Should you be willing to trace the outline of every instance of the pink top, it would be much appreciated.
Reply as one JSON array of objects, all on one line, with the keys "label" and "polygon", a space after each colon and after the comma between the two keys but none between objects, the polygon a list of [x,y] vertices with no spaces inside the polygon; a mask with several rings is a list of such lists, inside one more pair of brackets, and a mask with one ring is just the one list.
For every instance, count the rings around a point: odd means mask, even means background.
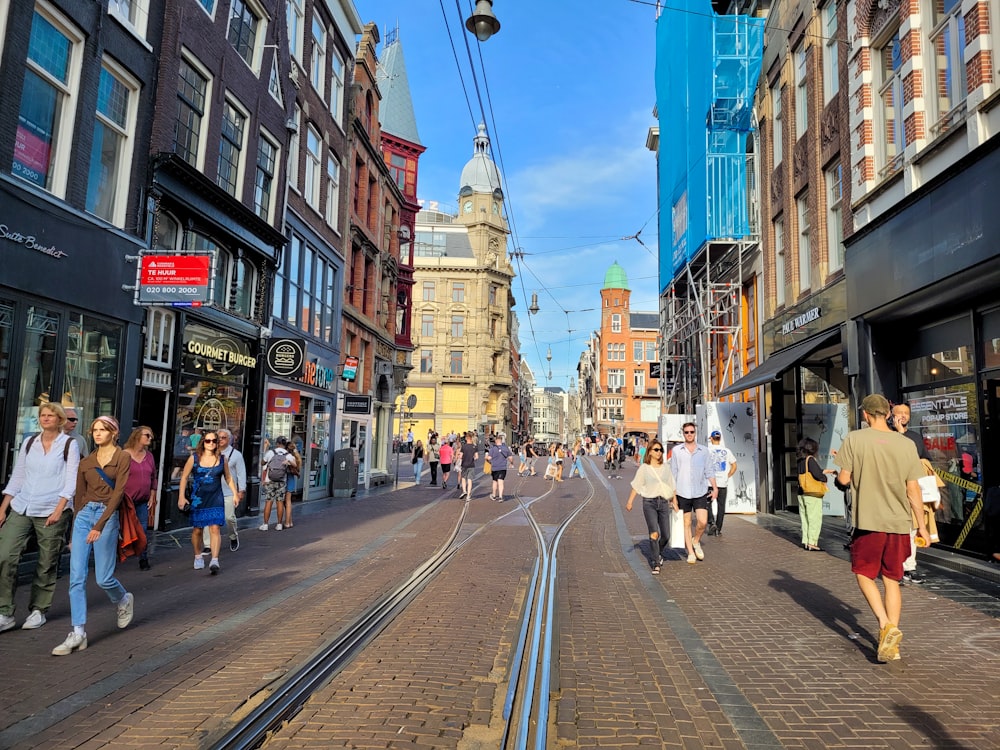
[{"label": "pink top", "polygon": [[124,491],[124,495],[132,499],[134,504],[148,502],[151,492],[155,491],[156,473],[155,463],[152,455],[148,450],[142,461],[137,463],[130,455],[131,469]]},{"label": "pink top", "polygon": [[447,442],[441,445],[439,452],[441,464],[451,464],[453,457],[453,449]]}]

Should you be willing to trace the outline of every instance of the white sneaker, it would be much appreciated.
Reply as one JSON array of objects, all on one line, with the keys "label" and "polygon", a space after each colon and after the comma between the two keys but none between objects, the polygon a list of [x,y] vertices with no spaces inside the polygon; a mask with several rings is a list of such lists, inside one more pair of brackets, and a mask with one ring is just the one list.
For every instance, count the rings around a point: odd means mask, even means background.
[{"label": "white sneaker", "polygon": [[283,530],[283,526],[281,523],[277,523],[275,527],[275,530],[279,531]]},{"label": "white sneaker", "polygon": [[212,559],[209,566],[210,571],[211,575],[216,575],[220,569],[220,565],[218,559]]},{"label": "white sneaker", "polygon": [[126,593],[122,600],[117,604],[117,627],[121,629],[125,628],[129,625],[133,618],[134,608],[134,596],[130,593]]},{"label": "white sneaker", "polygon": [[22,626],[22,629],[38,629],[46,623],[46,617],[40,610],[34,609],[26,619]]},{"label": "white sneaker", "polygon": [[69,655],[74,651],[81,651],[86,649],[88,644],[86,634],[78,634],[74,631],[71,631],[63,643],[54,648],[51,653],[57,656]]},{"label": "white sneaker", "polygon": [[195,557],[193,567],[194,570],[200,570],[205,568],[205,563],[203,558],[199,555],[200,556]]},{"label": "white sneaker", "polygon": [[258,530],[264,532],[268,531],[268,524],[264,523],[265,524],[261,524],[258,528]]},{"label": "white sneaker", "polygon": [[13,616],[5,615],[0,615],[0,633],[15,628],[16,624],[15,618]]}]

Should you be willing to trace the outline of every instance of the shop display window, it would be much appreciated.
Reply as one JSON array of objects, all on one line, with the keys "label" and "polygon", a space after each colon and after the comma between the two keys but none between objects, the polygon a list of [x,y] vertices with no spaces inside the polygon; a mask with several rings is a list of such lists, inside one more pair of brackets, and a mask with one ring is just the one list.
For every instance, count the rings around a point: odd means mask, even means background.
[{"label": "shop display window", "polygon": [[956,378],[970,376],[974,373],[974,366],[971,347],[964,345],[959,345],[952,348],[907,360],[902,363],[901,370],[902,383],[903,387],[918,385]]}]

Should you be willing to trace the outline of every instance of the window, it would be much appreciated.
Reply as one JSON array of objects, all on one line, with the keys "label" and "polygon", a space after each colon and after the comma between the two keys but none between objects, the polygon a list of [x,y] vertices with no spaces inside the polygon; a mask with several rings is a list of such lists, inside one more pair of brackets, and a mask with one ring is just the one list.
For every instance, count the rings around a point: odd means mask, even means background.
[{"label": "window", "polygon": [[465,299],[465,282],[453,282],[452,287],[452,301],[458,303],[464,303]]},{"label": "window", "polygon": [[277,163],[278,147],[271,138],[261,133],[258,142],[257,162],[255,178],[254,205],[255,214],[267,221],[271,219],[273,208],[273,186]]},{"label": "window", "polygon": [[388,165],[391,176],[394,181],[401,190],[405,190],[406,178],[406,158],[402,155],[393,153],[389,154]]},{"label": "window", "polygon": [[931,4],[932,10],[931,55],[934,75],[929,79],[934,81],[936,97],[931,97],[935,109],[935,132],[944,132],[950,124],[947,116],[966,99],[968,92],[967,70],[964,61],[966,42],[965,20],[961,14],[961,0],[934,0]]},{"label": "window", "polygon": [[307,127],[306,142],[306,154],[304,184],[304,197],[309,205],[318,210],[320,205],[321,151],[320,146],[321,142],[319,134],[311,125]]},{"label": "window", "polygon": [[774,222],[774,229],[775,241],[774,245],[775,253],[775,282],[776,306],[780,307],[784,305],[786,301],[785,278],[785,259],[784,236],[784,228],[782,219]]},{"label": "window", "polygon": [[15,175],[60,196],[64,195],[74,127],[75,97],[79,81],[83,37],[60,18],[38,6],[33,14],[11,172]]},{"label": "window", "polygon": [[98,100],[88,179],[86,206],[88,211],[118,226],[124,226],[133,146],[133,136],[139,85],[111,60],[105,60],[101,70],[98,88]]},{"label": "window", "polygon": [[656,351],[656,344],[653,340],[645,343],[646,349],[646,360],[652,362],[657,361],[658,359]]},{"label": "window", "polygon": [[231,6],[228,36],[229,41],[251,69],[257,70],[259,66],[256,53],[258,33],[261,25],[261,18],[245,0],[231,0]]},{"label": "window", "polygon": [[783,152],[783,135],[782,92],[779,84],[777,82],[771,89],[772,117],[772,124],[771,133],[773,161],[773,166],[776,167],[782,162]]},{"label": "window", "polygon": [[144,37],[146,31],[149,12],[149,0],[109,0],[109,13],[141,37]]},{"label": "window", "polygon": [[193,233],[189,237],[190,249],[198,251],[214,251],[216,256],[214,301],[216,306],[249,318],[253,315],[256,284],[256,270],[240,253],[235,256],[204,235]]},{"label": "window", "polygon": [[878,80],[879,103],[876,107],[875,139],[877,146],[879,177],[886,177],[896,172],[900,168],[906,144],[903,116],[903,103],[902,58],[898,28],[889,41],[883,46],[875,51]]},{"label": "window", "polygon": [[822,11],[824,44],[823,53],[823,77],[824,103],[829,103],[839,90],[839,72],[838,65],[839,57],[838,38],[837,5],[836,0],[830,0]]},{"label": "window", "polygon": [[633,381],[634,393],[637,394],[642,395],[645,388],[645,372],[639,368],[633,371]]},{"label": "window", "polygon": [[449,372],[453,375],[461,375],[463,372],[463,351],[450,351],[450,361]]},{"label": "window", "polygon": [[827,217],[828,269],[831,273],[842,268],[844,263],[842,240],[843,227],[841,213],[841,206],[843,194],[843,185],[842,166],[838,163],[826,171],[827,205]]},{"label": "window", "polygon": [[312,22],[312,50],[310,72],[310,79],[313,86],[320,96],[324,95],[326,60],[326,42],[327,32],[320,15],[314,11]]},{"label": "window", "polygon": [[612,314],[612,320],[611,329],[613,333],[621,333],[622,316],[619,314]]},{"label": "window", "polygon": [[800,138],[805,132],[808,126],[808,104],[807,49],[804,47],[795,53],[795,81],[796,87],[795,118],[796,138]]},{"label": "window", "polygon": [[798,252],[799,278],[799,293],[811,288],[811,269],[812,263],[810,241],[810,229],[808,209],[808,195],[804,194],[797,201],[797,216],[799,233]]},{"label": "window", "polygon": [[340,165],[334,154],[329,152],[327,162],[326,218],[327,223],[335,230],[339,230],[339,191]]},{"label": "window", "polygon": [[305,16],[303,0],[288,0],[286,8],[286,18],[288,33],[290,52],[293,58],[304,68],[304,38]]},{"label": "window", "polygon": [[331,81],[329,103],[329,110],[336,123],[341,124],[343,108],[343,103],[345,68],[344,62],[340,54],[335,47],[330,50],[331,70]]},{"label": "window", "polygon": [[276,55],[272,59],[268,84],[268,91],[278,104],[284,107],[284,103],[279,74]]},{"label": "window", "polygon": [[464,334],[464,316],[457,315],[453,315],[451,319],[451,336],[454,338],[461,338]]},{"label": "window", "polygon": [[625,371],[622,369],[608,369],[608,386],[609,390],[613,390],[623,388],[625,385]]},{"label": "window", "polygon": [[215,0],[198,0],[199,3],[203,8],[209,16],[213,16],[215,7]]},{"label": "window", "polygon": [[423,314],[421,317],[421,336],[426,337],[434,337],[434,316],[431,314]]},{"label": "window", "polygon": [[643,360],[643,342],[639,341],[633,341],[633,360],[638,362]]},{"label": "window", "polygon": [[434,301],[435,295],[435,282],[431,281],[424,281],[422,284],[422,301]]},{"label": "window", "polygon": [[173,364],[173,353],[175,337],[176,315],[173,311],[159,307],[147,307],[146,320],[146,329],[147,333],[145,340],[144,363],[152,365],[164,365],[169,366]]},{"label": "window", "polygon": [[200,166],[209,79],[188,60],[182,58],[180,62],[178,85],[178,108],[175,126],[174,149],[177,155],[196,168]]},{"label": "window", "polygon": [[422,349],[420,357],[420,373],[432,373],[433,357],[433,350],[427,349]]},{"label": "window", "polygon": [[495,284],[490,284],[489,289],[489,305],[494,305],[498,304],[498,286]]},{"label": "window", "polygon": [[283,320],[305,332],[329,343],[336,343],[338,331],[335,289],[339,289],[338,269],[326,259],[321,252],[294,233],[290,237],[287,252],[274,284],[274,316]]},{"label": "window", "polygon": [[290,134],[288,148],[289,148],[288,171],[288,183],[294,190],[299,191],[298,181],[299,173],[300,147],[300,132],[302,121],[302,112],[298,105],[296,104],[293,116],[294,129]]},{"label": "window", "polygon": [[243,167],[243,153],[245,141],[245,129],[247,117],[231,100],[227,99],[223,105],[222,123],[219,150],[219,158],[217,183],[231,195],[239,199]]}]

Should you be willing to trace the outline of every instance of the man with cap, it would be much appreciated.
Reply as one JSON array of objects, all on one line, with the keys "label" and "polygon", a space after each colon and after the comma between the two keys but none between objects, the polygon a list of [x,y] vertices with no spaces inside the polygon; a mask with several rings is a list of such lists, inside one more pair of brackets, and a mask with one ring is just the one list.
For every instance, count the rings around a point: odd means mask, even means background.
[{"label": "man with cap", "polygon": [[287,449],[288,439],[282,435],[275,439],[275,447],[267,451],[261,459],[261,486],[265,502],[262,517],[262,522],[258,529],[263,532],[268,530],[272,504],[278,508],[278,522],[275,527],[277,531],[282,531],[284,518],[280,509],[284,500],[287,487],[287,467],[296,461]]},{"label": "man with cap", "polygon": [[[929,533],[923,520],[921,492],[918,481],[924,474],[914,443],[888,426],[889,403],[881,394],[869,394],[861,403],[862,418],[869,428],[849,432],[833,461],[840,469],[837,480],[844,485],[850,485],[854,499],[853,506],[854,533],[851,544],[852,569],[862,593],[878,621],[879,635],[877,654],[878,661],[887,662],[899,659],[901,599],[900,581],[903,577],[903,563],[910,551],[910,530],[913,516],[919,520],[918,535],[929,543]],[[883,583],[884,598],[875,581],[880,575]]]},{"label": "man with cap", "polygon": [[725,514],[728,480],[736,472],[737,464],[735,456],[730,449],[721,444],[722,433],[717,430],[710,433],[710,444],[708,448],[712,463],[715,469],[717,492],[717,501],[710,504],[708,514],[708,534],[721,536]]}]

